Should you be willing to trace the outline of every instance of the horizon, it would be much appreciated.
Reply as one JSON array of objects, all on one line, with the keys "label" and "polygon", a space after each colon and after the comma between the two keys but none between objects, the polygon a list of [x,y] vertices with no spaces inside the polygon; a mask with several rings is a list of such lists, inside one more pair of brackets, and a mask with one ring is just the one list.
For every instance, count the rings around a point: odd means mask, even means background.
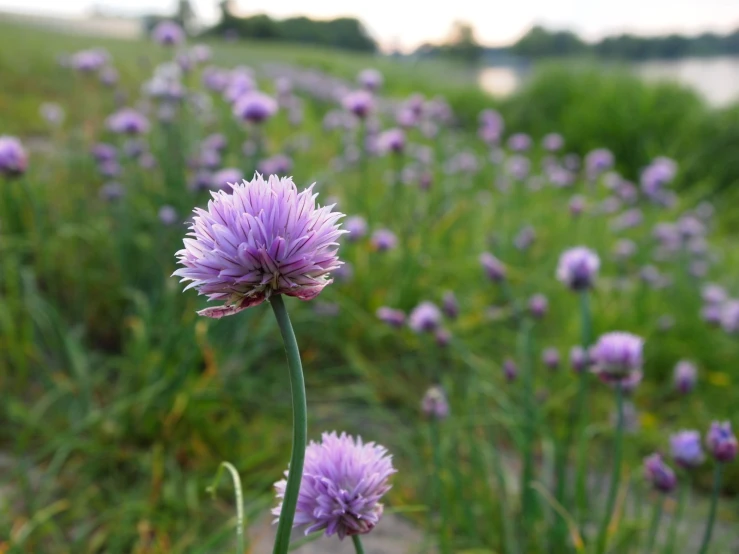
[{"label": "horizon", "polygon": [[[671,34],[694,36],[709,32],[724,34],[739,29],[739,3],[722,0],[683,0],[679,2],[655,0],[645,7],[643,0],[623,0],[616,6],[592,0],[566,0],[553,7],[545,0],[522,0],[513,6],[507,5],[505,14],[497,13],[470,0],[458,0],[454,6],[445,5],[432,14],[424,13],[422,25],[414,6],[393,4],[384,0],[346,10],[339,0],[317,0],[307,10],[299,0],[283,0],[278,6],[265,2],[250,2],[248,9],[243,1],[234,2],[234,12],[241,16],[264,14],[277,19],[300,16],[316,19],[333,19],[339,17],[353,17],[359,19],[383,51],[411,51],[426,43],[439,43],[445,39],[454,20],[472,24],[477,38],[484,47],[499,47],[511,45],[534,26],[539,25],[548,29],[572,31],[589,43],[611,35],[661,36]],[[169,0],[107,0],[100,2],[89,0],[67,0],[62,6],[55,0],[0,0],[0,11],[52,17],[88,17],[96,10],[124,17],[136,17],[148,14],[164,15],[173,14],[177,3]],[[209,0],[190,0],[199,21],[206,25],[214,24],[218,18],[217,3]],[[395,12],[395,17],[387,17],[389,9]]]}]

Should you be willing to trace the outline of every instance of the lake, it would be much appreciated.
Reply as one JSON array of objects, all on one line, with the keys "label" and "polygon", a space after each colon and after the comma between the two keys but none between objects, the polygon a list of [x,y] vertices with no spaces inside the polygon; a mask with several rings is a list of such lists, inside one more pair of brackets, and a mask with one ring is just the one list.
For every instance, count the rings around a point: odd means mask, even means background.
[{"label": "lake", "polygon": [[[670,80],[679,82],[695,89],[713,106],[725,106],[739,99],[739,57],[716,57],[714,58],[689,58],[671,61],[663,60],[636,63],[629,65],[635,73],[648,80]],[[478,75],[480,86],[486,91],[496,96],[506,96],[514,92],[526,78],[529,71],[518,68],[501,66],[483,68]]]}]

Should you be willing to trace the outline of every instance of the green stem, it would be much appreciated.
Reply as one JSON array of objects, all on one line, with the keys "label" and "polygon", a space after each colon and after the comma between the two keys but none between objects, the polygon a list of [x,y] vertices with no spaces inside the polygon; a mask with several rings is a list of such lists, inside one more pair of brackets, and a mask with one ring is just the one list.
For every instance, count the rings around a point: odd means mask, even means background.
[{"label": "green stem", "polygon": [[709,515],[699,554],[706,554],[711,540],[716,513],[718,499],[720,491],[722,477],[723,465],[721,462],[716,462],[716,465],[714,473],[714,481],[710,508]]},{"label": "green stem", "polygon": [[355,548],[356,554],[364,554],[364,551],[362,543],[359,535],[353,535],[352,538],[353,543]]},{"label": "green stem", "polygon": [[613,467],[604,516],[599,530],[596,554],[603,554],[606,549],[609,527],[616,500],[619,485],[621,464],[624,413],[623,406],[623,391],[621,385],[617,384],[616,389],[617,417],[617,424],[614,441],[613,460]]},{"label": "green stem", "polygon": [[442,554],[447,554],[451,552],[446,531],[446,527],[449,520],[446,511],[446,503],[444,503],[441,475],[442,466],[441,453],[441,443],[438,420],[432,417],[430,424],[432,451],[434,466],[434,474],[433,478],[434,490],[434,494],[433,503],[438,507],[440,515],[439,535],[441,550]]},{"label": "green stem", "polygon": [[[587,503],[588,499],[586,481],[587,473],[587,456],[582,455],[578,457],[576,471],[576,484],[575,495],[579,518],[582,518],[587,512]],[[586,412],[590,374],[586,366],[579,377],[580,381],[576,403],[577,415],[575,421],[578,436],[582,439],[585,429],[585,421],[584,417]],[[592,316],[590,308],[588,291],[582,291],[580,295],[581,325],[581,345],[587,355],[588,349],[592,340]]]},{"label": "green stem", "polygon": [[298,345],[290,320],[281,295],[272,295],[269,300],[278,323],[285,347],[289,369],[293,409],[293,443],[286,488],[279,520],[276,538],[272,554],[287,554],[302,478],[307,438],[307,409],[304,378]]},{"label": "green stem", "polygon": [[672,554],[675,549],[675,544],[677,536],[677,530],[681,522],[691,487],[690,473],[686,472],[687,476],[681,490],[676,513],[671,523],[666,550],[665,549],[666,554]]},{"label": "green stem", "polygon": [[651,554],[653,551],[657,533],[662,514],[664,502],[664,498],[660,494],[659,500],[655,506],[650,526],[649,535],[647,546],[646,554]]},{"label": "green stem", "polygon": [[523,466],[521,485],[523,536],[524,550],[526,550],[526,543],[530,543],[530,526],[534,508],[533,490],[531,484],[533,480],[534,466],[533,453],[535,428],[534,385],[534,371],[532,362],[531,325],[530,321],[523,321],[521,325],[522,375],[524,411],[524,427]]}]

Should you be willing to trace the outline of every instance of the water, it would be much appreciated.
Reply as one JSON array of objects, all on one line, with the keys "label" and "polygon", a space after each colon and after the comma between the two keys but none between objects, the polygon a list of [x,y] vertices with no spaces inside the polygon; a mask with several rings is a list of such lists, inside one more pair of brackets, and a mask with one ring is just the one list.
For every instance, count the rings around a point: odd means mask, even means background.
[{"label": "water", "polygon": [[[631,65],[632,71],[649,81],[670,80],[681,83],[693,88],[713,106],[724,106],[739,100],[739,57],[717,57],[713,58],[689,58],[671,61],[664,60],[635,63]],[[479,71],[478,81],[484,90],[496,96],[507,96],[514,92],[521,84],[526,77],[527,72],[513,67],[487,67]]]}]

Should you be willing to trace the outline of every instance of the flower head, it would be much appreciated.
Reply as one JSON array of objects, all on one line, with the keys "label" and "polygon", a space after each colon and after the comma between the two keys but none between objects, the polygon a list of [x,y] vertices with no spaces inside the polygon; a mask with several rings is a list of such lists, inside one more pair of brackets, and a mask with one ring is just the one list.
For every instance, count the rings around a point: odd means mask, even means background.
[{"label": "flower head", "polygon": [[660,455],[656,453],[644,459],[644,471],[645,479],[651,483],[657,490],[667,493],[671,492],[677,486],[677,480],[674,472],[662,459]]},{"label": "flower head", "polygon": [[238,118],[249,123],[260,124],[264,122],[275,114],[278,109],[278,104],[273,98],[259,91],[249,91],[236,100],[233,110],[234,115]]},{"label": "flower head", "polygon": [[0,136],[0,174],[11,176],[20,175],[26,171],[28,163],[28,156],[20,141],[16,138],[11,136]]},{"label": "flower head", "polygon": [[546,314],[548,310],[548,302],[547,297],[542,294],[536,294],[530,298],[528,303],[529,311],[534,318],[538,319],[543,318]]},{"label": "flower head", "polygon": [[703,463],[705,457],[702,450],[700,433],[698,431],[684,430],[675,434],[670,437],[670,444],[672,457],[678,465],[687,469],[696,467]]},{"label": "flower head", "polygon": [[222,169],[212,174],[210,178],[209,186],[223,190],[230,193],[232,189],[232,185],[236,184],[243,180],[243,174],[241,170],[237,168],[222,168]]},{"label": "flower head", "polygon": [[389,230],[385,229],[378,229],[373,233],[371,241],[375,249],[382,252],[394,249],[397,245],[398,240],[395,234]]},{"label": "flower head", "polygon": [[564,139],[561,134],[555,133],[549,133],[543,137],[542,142],[543,145],[546,150],[551,152],[555,152],[562,149],[564,145]]},{"label": "flower head", "polygon": [[683,394],[686,394],[692,391],[696,385],[697,375],[697,369],[694,363],[688,360],[680,360],[675,366],[673,374],[673,380],[676,390]]},{"label": "flower head", "polygon": [[148,119],[138,111],[131,108],[122,108],[108,117],[106,121],[107,126],[112,132],[120,134],[137,135],[147,133],[150,127]]},{"label": "flower head", "polygon": [[430,332],[436,330],[441,323],[442,314],[438,307],[431,302],[426,301],[421,303],[412,310],[409,317],[409,326],[416,332]]},{"label": "flower head", "polygon": [[545,366],[551,370],[555,370],[559,368],[560,362],[560,356],[559,352],[556,348],[552,347],[548,347],[543,351],[542,356],[542,360]]},{"label": "flower head", "polygon": [[[305,535],[324,529],[326,537],[336,534],[341,538],[368,533],[378,524],[383,512],[383,506],[379,501],[390,488],[389,477],[397,471],[393,468],[391,457],[385,448],[372,442],[365,443],[344,433],[340,436],[334,432],[322,434],[321,443],[311,442],[306,449],[305,462],[293,527],[305,527]],[[286,480],[281,480],[275,484],[278,499],[284,499]],[[280,517],[282,503],[273,510],[273,515]],[[284,475],[289,476],[289,469]]]},{"label": "flower head", "polygon": [[331,211],[333,206],[317,207],[312,186],[299,193],[291,178],[280,178],[274,175],[266,179],[257,173],[252,180],[232,185],[232,195],[223,191],[213,192],[207,210],[197,208],[189,237],[184,240],[185,248],[177,252],[178,262],[184,266],[173,273],[191,283],[186,288],[195,288],[210,299],[224,301],[224,305],[205,309],[199,313],[209,317],[219,318],[262,303],[274,294],[284,294],[306,300],[314,299],[331,280],[327,275],[341,265],[337,257],[338,239],[342,233],[337,222],[344,214]]},{"label": "flower head", "polygon": [[344,223],[344,227],[347,232],[347,238],[351,241],[356,241],[366,236],[368,228],[366,220],[360,216],[351,216],[346,219]]},{"label": "flower head", "polygon": [[442,301],[442,310],[445,316],[451,319],[456,319],[459,314],[459,305],[455,295],[452,291],[446,291],[443,296]]},{"label": "flower head", "polygon": [[365,89],[371,91],[375,91],[380,88],[383,82],[383,76],[377,69],[368,68],[360,72],[357,79],[358,83]]},{"label": "flower head", "polygon": [[449,413],[449,406],[445,391],[441,386],[436,385],[429,388],[424,395],[421,404],[423,414],[427,417],[437,419],[444,419],[448,417]]},{"label": "flower head", "polygon": [[727,421],[722,423],[714,421],[711,425],[710,429],[706,437],[706,444],[710,452],[717,461],[722,462],[731,462],[736,458],[739,448],[739,444],[736,437],[732,431],[730,422]]},{"label": "flower head", "polygon": [[565,284],[573,290],[578,291],[586,290],[592,287],[598,272],[600,265],[600,261],[598,255],[593,251],[585,247],[575,247],[564,252],[560,257],[556,273],[558,280]]},{"label": "flower head", "polygon": [[508,382],[512,382],[516,380],[518,373],[517,366],[514,360],[510,358],[506,358],[503,364],[503,370],[505,378]]},{"label": "flower head", "polygon": [[506,269],[502,262],[499,260],[492,254],[488,252],[485,252],[480,255],[479,260],[488,278],[496,282],[500,282],[504,280],[506,276]]},{"label": "flower head", "polygon": [[405,148],[406,140],[405,134],[403,130],[398,128],[394,128],[387,130],[380,134],[377,140],[380,151],[385,152],[391,152],[397,154],[402,153]]},{"label": "flower head", "polygon": [[166,46],[171,46],[178,45],[184,42],[185,38],[185,34],[184,31],[180,25],[173,21],[165,20],[158,23],[152,32],[152,39],[159,44]]},{"label": "flower head", "polygon": [[601,336],[590,352],[590,356],[595,366],[595,370],[604,381],[621,381],[629,378],[633,373],[641,370],[643,360],[642,355],[644,340],[638,336],[625,332],[610,332]]},{"label": "flower head", "polygon": [[349,92],[342,100],[342,104],[345,109],[361,119],[366,118],[374,108],[374,100],[372,95],[365,90]]},{"label": "flower head", "polygon": [[589,363],[589,356],[587,351],[581,346],[573,346],[570,351],[569,355],[570,365],[573,370],[577,373],[581,373],[583,371],[588,367]]},{"label": "flower head", "polygon": [[403,311],[384,306],[379,308],[376,312],[378,319],[393,327],[399,328],[403,326],[407,317]]}]

